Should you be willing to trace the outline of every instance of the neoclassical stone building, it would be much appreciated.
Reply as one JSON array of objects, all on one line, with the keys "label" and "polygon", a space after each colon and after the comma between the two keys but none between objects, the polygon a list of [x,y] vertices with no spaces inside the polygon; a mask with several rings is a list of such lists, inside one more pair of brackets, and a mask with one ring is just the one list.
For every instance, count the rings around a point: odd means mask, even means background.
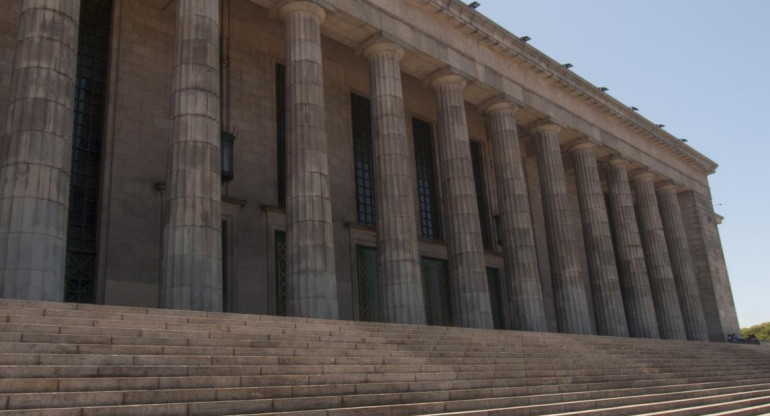
[{"label": "neoclassical stone building", "polygon": [[0,293],[3,297],[457,326],[675,339],[721,340],[738,326],[707,179],[718,165],[459,0],[4,0],[0,6],[0,110],[4,111],[0,179]]}]

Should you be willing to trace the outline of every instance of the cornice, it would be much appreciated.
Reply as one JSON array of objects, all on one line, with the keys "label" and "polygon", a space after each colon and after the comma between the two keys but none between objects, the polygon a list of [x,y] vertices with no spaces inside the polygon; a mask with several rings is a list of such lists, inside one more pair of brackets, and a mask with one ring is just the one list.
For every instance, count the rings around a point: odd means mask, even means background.
[{"label": "cornice", "polygon": [[525,62],[542,77],[554,79],[558,87],[594,104],[632,129],[644,135],[649,140],[662,146],[707,174],[713,173],[719,165],[707,157],[656,125],[611,96],[601,91],[597,87],[575,73],[565,68],[561,64],[519,38],[480,13],[470,8],[460,0],[406,0],[431,14],[440,15],[446,20],[451,20],[459,31],[497,52]]}]

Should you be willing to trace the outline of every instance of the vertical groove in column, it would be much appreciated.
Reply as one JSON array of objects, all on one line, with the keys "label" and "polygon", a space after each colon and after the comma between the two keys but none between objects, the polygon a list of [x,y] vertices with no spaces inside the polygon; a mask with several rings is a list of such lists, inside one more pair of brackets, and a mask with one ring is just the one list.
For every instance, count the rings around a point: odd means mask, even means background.
[{"label": "vertical groove in column", "polygon": [[296,1],[285,4],[278,12],[286,23],[287,37],[286,61],[287,169],[287,315],[337,320],[338,311],[334,257],[332,214],[329,184],[327,148],[320,25],[325,16],[324,10],[315,3]]},{"label": "vertical groove in column", "polygon": [[176,19],[177,30],[172,99],[172,127],[168,165],[161,293],[162,305],[167,308],[218,311],[223,309],[221,247],[221,188],[219,143],[220,139],[219,44],[219,2],[207,0],[178,0]]},{"label": "vertical groove in column", "polygon": [[438,116],[438,149],[444,196],[445,216],[449,271],[453,309],[452,314],[456,325],[464,327],[485,328],[493,328],[490,302],[487,284],[483,244],[474,181],[463,94],[465,81],[457,75],[445,75],[433,80],[432,85],[436,93]]},{"label": "vertical groove in column", "polygon": [[687,339],[676,287],[667,247],[653,180],[654,176],[650,173],[645,172],[634,176],[632,180],[637,198],[637,212],[640,231],[653,299],[655,305],[661,337],[668,339]]},{"label": "vertical groove in column", "polygon": [[538,269],[536,248],[530,210],[530,204],[518,141],[514,108],[510,103],[495,103],[486,108],[488,133],[492,140],[496,161],[496,174],[498,182],[498,196],[504,259],[505,282],[511,293],[510,303],[512,314],[513,329],[545,332],[548,330]]},{"label": "vertical groove in column", "polygon": [[676,188],[670,181],[657,188],[658,200],[671,262],[688,339],[700,341],[709,341],[709,335],[701,300],[684,224],[681,214]]},{"label": "vertical groove in column", "polygon": [[414,206],[413,190],[409,167],[408,144],[403,105],[403,95],[400,71],[400,56],[402,52],[395,44],[382,42],[369,46],[363,53],[369,60],[373,129],[373,148],[377,213],[377,242],[378,274],[386,322],[417,324],[425,324],[425,314]]},{"label": "vertical groove in column", "polygon": [[618,158],[610,159],[607,174],[610,212],[615,234],[615,241],[621,285],[630,335],[634,337],[653,338],[660,338],[660,334],[648,276],[642,246],[626,169],[627,161]]},{"label": "vertical groove in column", "polygon": [[586,295],[586,289],[581,278],[578,247],[576,240],[577,234],[573,220],[573,211],[566,187],[566,181],[558,135],[559,127],[553,124],[540,124],[533,129],[540,178],[546,228],[549,244],[549,253],[559,331],[565,333],[590,334],[596,333],[591,321],[588,302]]},{"label": "vertical groove in column", "polygon": [[598,335],[625,336],[629,335],[612,238],[604,196],[600,182],[595,154],[591,143],[582,143],[571,149],[575,170],[582,225],[593,294],[594,306]]},{"label": "vertical groove in column", "polygon": [[52,301],[63,301],[64,276],[71,156],[71,146],[80,0],[39,2],[27,1],[22,2],[17,42],[10,89],[6,129],[2,142],[2,160],[0,164],[0,297]]}]

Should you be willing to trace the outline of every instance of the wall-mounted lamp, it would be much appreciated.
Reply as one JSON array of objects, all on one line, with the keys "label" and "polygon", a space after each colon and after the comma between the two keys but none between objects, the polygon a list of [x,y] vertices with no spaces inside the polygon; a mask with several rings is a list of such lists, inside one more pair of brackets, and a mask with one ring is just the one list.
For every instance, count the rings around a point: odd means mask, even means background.
[{"label": "wall-mounted lamp", "polygon": [[223,182],[230,182],[234,177],[233,161],[234,157],[234,144],[235,136],[228,132],[222,131],[221,134],[220,146],[221,162],[221,177]]}]

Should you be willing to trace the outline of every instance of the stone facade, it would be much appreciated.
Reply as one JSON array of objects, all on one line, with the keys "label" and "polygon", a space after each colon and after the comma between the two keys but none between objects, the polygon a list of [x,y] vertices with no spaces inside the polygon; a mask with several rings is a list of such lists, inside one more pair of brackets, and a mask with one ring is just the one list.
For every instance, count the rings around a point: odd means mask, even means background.
[{"label": "stone facade", "polygon": [[[383,309],[378,319],[404,323],[425,323],[425,312],[447,298],[453,325],[625,336],[722,340],[738,326],[707,179],[716,164],[458,0],[386,0],[377,2],[245,0],[80,0],[111,5],[111,33],[100,152],[97,272],[92,278],[92,301],[102,303],[365,320],[370,306]],[[9,116],[0,120],[4,132],[0,171],[0,296],[58,301],[73,266],[64,268],[67,202],[73,118],[74,63],[60,54],[27,53],[50,29],[67,34],[55,37],[73,54],[79,1],[7,0],[0,11],[0,109]],[[415,119],[432,125],[433,206],[419,197],[414,129]],[[351,94],[371,100],[371,170],[362,164],[352,123]],[[219,181],[219,129],[234,134],[232,181]],[[430,240],[419,231],[428,204],[442,232]],[[433,272],[420,266],[422,259],[443,260],[446,282],[432,287]],[[369,197],[376,208],[375,224],[361,224],[358,213]],[[47,68],[56,68],[60,83],[41,83]],[[365,249],[377,249],[375,267],[368,267]],[[42,130],[37,148],[23,137]],[[356,181],[365,181],[373,195],[362,195]],[[32,200],[47,207],[18,211]],[[42,269],[20,274],[30,260]],[[40,74],[34,77],[26,68],[32,58]],[[67,4],[67,10],[54,10],[50,4]],[[30,173],[15,173],[23,165]]]}]

